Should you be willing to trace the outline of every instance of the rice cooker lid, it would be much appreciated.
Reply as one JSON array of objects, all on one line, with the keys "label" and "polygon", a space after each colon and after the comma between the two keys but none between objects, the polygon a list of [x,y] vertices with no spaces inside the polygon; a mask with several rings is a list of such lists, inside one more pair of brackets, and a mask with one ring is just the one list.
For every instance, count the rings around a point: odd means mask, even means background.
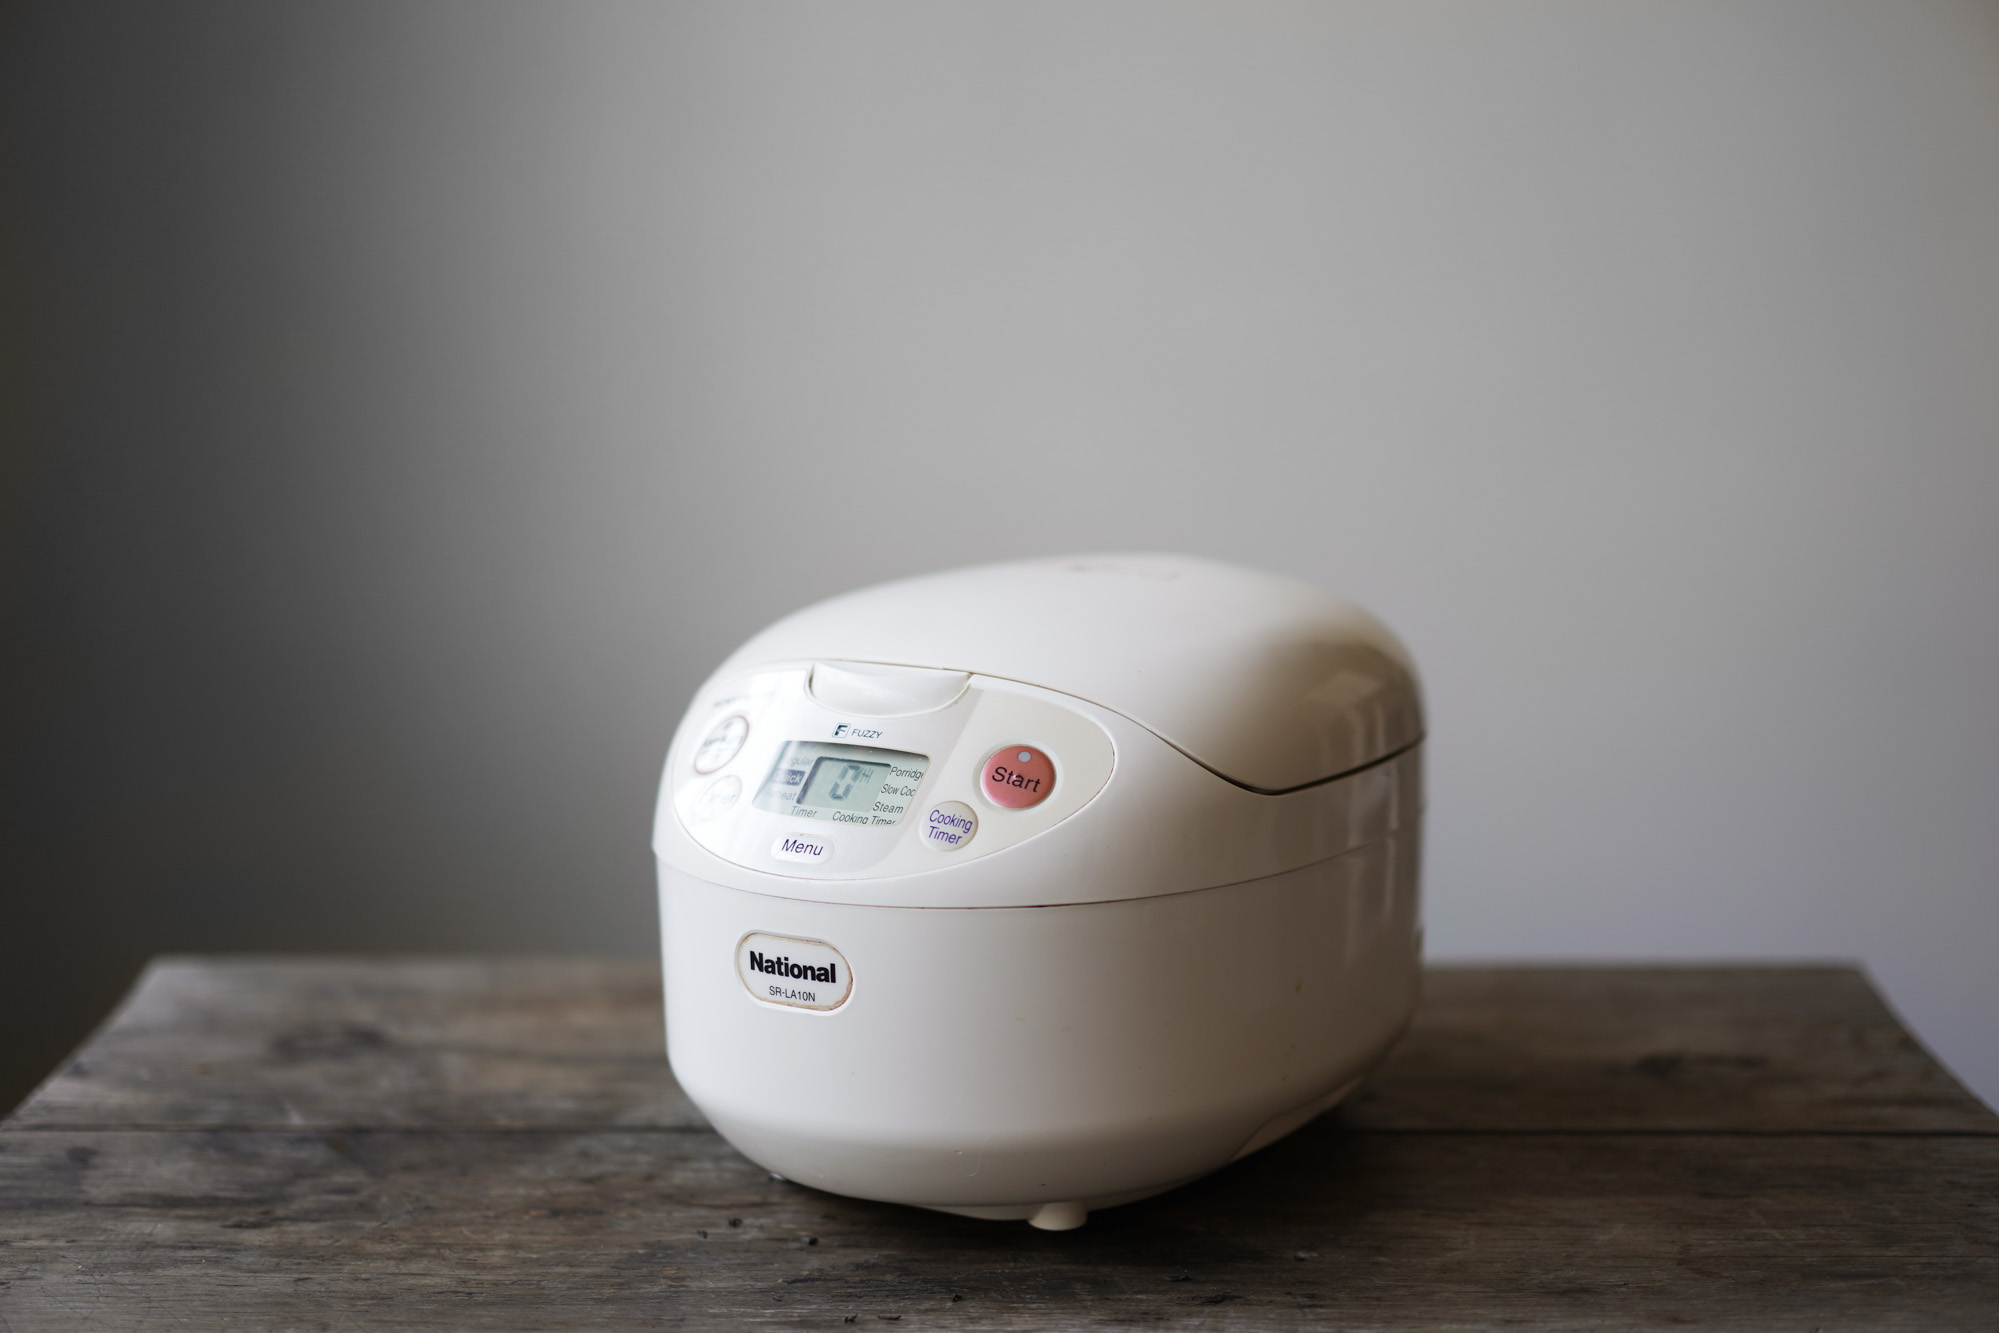
[{"label": "rice cooker lid", "polygon": [[734,653],[723,672],[780,661],[831,660],[937,668],[1015,680],[1075,696],[1131,718],[1222,777],[1255,790],[1275,793],[1305,786],[1366,766],[1422,739],[1420,690],[1407,652],[1387,628],[1361,608],[1300,581],[1188,556],[1147,554],[1083,556],[978,566],[882,584],[815,604],[773,624]]}]

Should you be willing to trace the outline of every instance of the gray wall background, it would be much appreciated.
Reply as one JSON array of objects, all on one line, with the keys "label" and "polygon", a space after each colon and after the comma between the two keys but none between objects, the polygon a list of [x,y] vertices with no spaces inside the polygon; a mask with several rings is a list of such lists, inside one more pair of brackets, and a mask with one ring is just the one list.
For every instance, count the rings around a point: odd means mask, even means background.
[{"label": "gray wall background", "polygon": [[993,557],[1074,549],[1178,548],[1302,575],[1366,601],[1402,631],[1426,670],[1433,726],[1428,935],[1436,958],[1861,958],[1917,1031],[1990,1101],[1999,1090],[1999,9],[1972,3],[1255,3],[148,3],[19,5],[4,17],[5,565],[7,783],[0,910],[5,1102],[79,1037],[148,953],[164,949],[650,950],[648,819],[658,756],[695,682],[740,638],[794,606],[871,580]]}]

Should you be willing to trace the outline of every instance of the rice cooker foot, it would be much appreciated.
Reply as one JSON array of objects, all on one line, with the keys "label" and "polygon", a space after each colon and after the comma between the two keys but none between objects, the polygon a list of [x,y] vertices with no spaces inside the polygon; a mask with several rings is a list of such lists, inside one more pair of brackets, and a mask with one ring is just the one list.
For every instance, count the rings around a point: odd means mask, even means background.
[{"label": "rice cooker foot", "polygon": [[1059,1231],[1074,1229],[1083,1225],[1088,1215],[1088,1208],[1080,1201],[1066,1201],[1045,1204],[1028,1219],[1030,1225],[1043,1230]]}]

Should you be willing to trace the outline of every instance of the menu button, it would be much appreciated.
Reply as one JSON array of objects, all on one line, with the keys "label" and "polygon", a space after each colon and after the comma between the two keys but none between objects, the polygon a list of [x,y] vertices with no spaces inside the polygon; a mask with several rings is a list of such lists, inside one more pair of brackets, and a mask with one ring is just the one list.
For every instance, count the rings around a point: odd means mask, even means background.
[{"label": "menu button", "polygon": [[784,834],[775,840],[771,848],[772,856],[779,859],[810,863],[823,863],[830,859],[834,849],[832,840],[816,834]]}]

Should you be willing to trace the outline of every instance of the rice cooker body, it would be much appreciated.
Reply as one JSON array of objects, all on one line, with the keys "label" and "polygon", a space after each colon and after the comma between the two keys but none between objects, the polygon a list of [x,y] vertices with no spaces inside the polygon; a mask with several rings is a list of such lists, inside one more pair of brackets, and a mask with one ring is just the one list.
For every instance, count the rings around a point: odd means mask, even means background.
[{"label": "rice cooker body", "polygon": [[[837,1193],[1051,1226],[1191,1180],[1282,1136],[1339,1100],[1394,1040],[1414,1007],[1419,977],[1420,712],[1400,645],[1350,607],[1281,580],[1180,557],[1103,557],[959,571],[834,600],[778,624],[733,656],[699,692],[669,751],[656,822],[668,1052],[681,1087],[733,1146],[776,1174]],[[923,635],[921,607],[949,601],[960,616],[999,604],[998,636],[1060,633],[1048,586],[1082,603],[1117,599],[1120,579],[1197,585],[1149,590],[1169,638],[1187,607],[1274,584],[1304,601],[1258,623],[1246,659],[1287,670],[1295,640],[1361,639],[1363,671],[1306,684],[1342,698],[1362,741],[1358,765],[1286,788],[1270,787],[1355,741],[1325,736],[1219,773],[1155,696],[1028,662],[1049,683],[984,671],[946,626]],[[1121,645],[1057,644],[1055,654],[1144,657],[1161,646],[1111,626]],[[964,595],[1025,584],[1025,597]]]}]

